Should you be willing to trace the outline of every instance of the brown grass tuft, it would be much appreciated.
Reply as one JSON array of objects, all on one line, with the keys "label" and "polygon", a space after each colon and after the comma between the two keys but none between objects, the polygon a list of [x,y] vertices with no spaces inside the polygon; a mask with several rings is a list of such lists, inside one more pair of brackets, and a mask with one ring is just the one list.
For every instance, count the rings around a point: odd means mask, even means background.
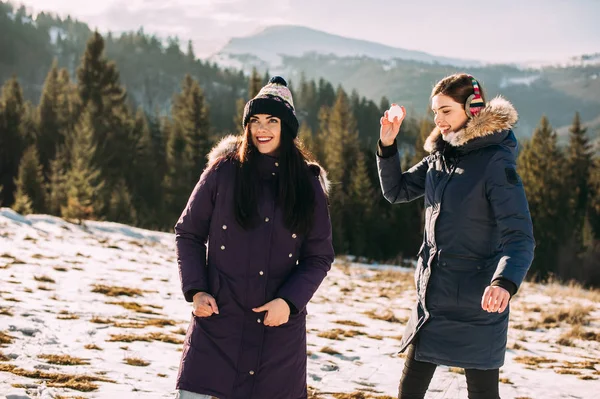
[{"label": "brown grass tuft", "polygon": [[113,297],[118,296],[125,296],[134,297],[143,296],[143,291],[139,289],[135,288],[115,286],[109,286],[100,284],[96,284],[92,290],[92,292],[102,294]]},{"label": "brown grass tuft", "polygon": [[47,380],[47,386],[51,387],[68,388],[85,392],[93,391],[99,388],[93,382],[97,381],[113,383],[117,383],[114,381],[100,376],[84,375],[53,373],[40,370],[34,370],[32,371],[23,369],[11,364],[4,364],[0,363],[0,372],[7,372],[27,378]]},{"label": "brown grass tuft", "polygon": [[79,319],[79,317],[77,314],[69,313],[69,312],[65,310],[61,310],[63,311],[60,311],[58,317],[57,315],[57,319],[64,320],[72,320]]},{"label": "brown grass tuft", "polygon": [[347,326],[360,327],[365,327],[367,326],[363,324],[355,321],[349,320],[337,320],[339,321],[334,321],[334,323]]},{"label": "brown grass tuft", "polygon": [[150,365],[150,362],[148,362],[142,359],[138,358],[130,357],[126,357],[124,360],[125,363],[129,365],[143,367]]},{"label": "brown grass tuft", "polygon": [[373,319],[386,321],[392,323],[406,323],[409,319],[401,319],[397,318],[391,310],[380,311],[373,309],[374,310],[365,311],[364,314]]},{"label": "brown grass tuft", "polygon": [[41,275],[43,276],[34,276],[34,280],[38,282],[51,283],[56,283],[56,281],[50,277],[45,275]]},{"label": "brown grass tuft", "polygon": [[328,346],[324,346],[326,347],[321,348],[320,352],[332,355],[340,355],[341,353]]},{"label": "brown grass tuft", "polygon": [[65,354],[63,355],[45,354],[41,354],[43,355],[38,355],[38,358],[46,360],[49,364],[64,365],[89,365],[89,359],[84,359],[70,356]]},{"label": "brown grass tuft", "polygon": [[13,342],[14,338],[14,337],[7,334],[1,331],[0,332],[0,346],[10,344]]},{"label": "brown grass tuft", "polygon": [[149,307],[153,307],[155,306],[147,305],[142,305],[138,303],[134,302],[125,302],[121,301],[119,302],[107,302],[107,304],[119,305],[126,309],[134,311],[138,313],[158,315],[160,314],[148,308]]},{"label": "brown grass tuft", "polygon": [[174,336],[162,333],[156,332],[146,334],[142,335],[128,334],[111,334],[111,338],[106,341],[113,342],[132,342],[139,341],[146,342],[157,341],[175,344],[182,344],[184,341]]}]

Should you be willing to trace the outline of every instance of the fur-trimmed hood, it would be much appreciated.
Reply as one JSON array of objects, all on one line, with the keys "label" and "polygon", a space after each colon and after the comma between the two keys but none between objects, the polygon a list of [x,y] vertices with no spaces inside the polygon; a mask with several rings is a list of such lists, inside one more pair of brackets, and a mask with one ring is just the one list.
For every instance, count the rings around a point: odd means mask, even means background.
[{"label": "fur-trimmed hood", "polygon": [[[241,138],[239,136],[229,135],[221,139],[211,150],[208,155],[208,162],[207,167],[210,168],[220,161],[234,154],[237,150],[241,142]],[[325,169],[315,162],[308,162],[309,169],[319,178],[319,181],[326,195],[329,193],[330,183]]]},{"label": "fur-trimmed hood", "polygon": [[[468,121],[467,125],[457,133],[455,137],[449,144],[455,147],[460,147],[477,138],[489,136],[499,132],[511,130],[518,119],[518,113],[512,104],[502,97],[498,96],[490,101],[483,110]],[[427,139],[424,145],[424,149],[428,152],[432,153],[439,150],[444,147],[444,143],[440,129],[436,126]]]}]

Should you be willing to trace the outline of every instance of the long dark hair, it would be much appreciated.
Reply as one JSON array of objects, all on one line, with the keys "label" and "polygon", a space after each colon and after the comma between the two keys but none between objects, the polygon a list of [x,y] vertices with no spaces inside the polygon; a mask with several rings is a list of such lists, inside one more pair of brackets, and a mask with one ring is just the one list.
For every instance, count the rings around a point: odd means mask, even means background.
[{"label": "long dark hair", "polygon": [[[474,89],[471,76],[464,73],[457,73],[444,78],[437,83],[432,90],[430,98],[432,98],[436,95],[440,94],[448,96],[458,103],[464,105],[468,97],[474,93]],[[479,83],[480,93],[484,102],[486,101],[485,94],[482,86]]]},{"label": "long dark hair", "polygon": [[[284,224],[290,231],[301,234],[306,234],[312,227],[315,204],[315,193],[311,179],[315,177],[307,163],[313,159],[310,153],[304,149],[298,141],[294,139],[289,127],[284,122],[281,126],[281,138],[279,152],[278,204],[282,207],[284,216]],[[236,220],[244,229],[249,230],[257,226],[258,220],[258,199],[259,175],[257,167],[258,159],[261,155],[252,142],[250,128],[246,128],[235,158],[237,169],[235,182],[234,203]]]}]

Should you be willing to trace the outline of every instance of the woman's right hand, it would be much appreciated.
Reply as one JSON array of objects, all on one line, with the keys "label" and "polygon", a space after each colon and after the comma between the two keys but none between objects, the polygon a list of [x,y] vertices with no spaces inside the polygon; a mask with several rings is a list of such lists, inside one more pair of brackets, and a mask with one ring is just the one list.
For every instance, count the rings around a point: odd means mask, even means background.
[{"label": "woman's right hand", "polygon": [[194,295],[193,300],[193,314],[198,317],[209,317],[214,313],[219,315],[219,311],[215,300],[213,296],[205,292],[199,292]]},{"label": "woman's right hand", "polygon": [[383,117],[380,120],[380,139],[383,146],[389,146],[393,144],[395,139],[399,132],[402,122],[406,116],[406,111],[404,106],[401,106],[403,113],[401,120],[394,116],[394,122],[390,122],[388,119],[388,111],[386,110]]}]

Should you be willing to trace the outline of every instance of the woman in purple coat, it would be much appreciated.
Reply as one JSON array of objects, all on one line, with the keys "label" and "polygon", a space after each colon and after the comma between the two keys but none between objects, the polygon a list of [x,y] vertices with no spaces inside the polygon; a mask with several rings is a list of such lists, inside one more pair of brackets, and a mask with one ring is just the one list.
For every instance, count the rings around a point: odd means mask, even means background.
[{"label": "woman in purple coat", "polygon": [[318,165],[311,162],[296,140],[298,127],[291,94],[284,79],[276,76],[245,106],[243,120],[244,133],[239,137],[227,136],[210,152],[209,161],[175,227],[177,255],[183,294],[186,300],[193,303],[193,316],[187,332],[177,381],[178,397],[182,399],[298,399],[307,398],[306,377],[306,306],[328,272],[334,257],[327,199],[327,181],[325,171]]}]

